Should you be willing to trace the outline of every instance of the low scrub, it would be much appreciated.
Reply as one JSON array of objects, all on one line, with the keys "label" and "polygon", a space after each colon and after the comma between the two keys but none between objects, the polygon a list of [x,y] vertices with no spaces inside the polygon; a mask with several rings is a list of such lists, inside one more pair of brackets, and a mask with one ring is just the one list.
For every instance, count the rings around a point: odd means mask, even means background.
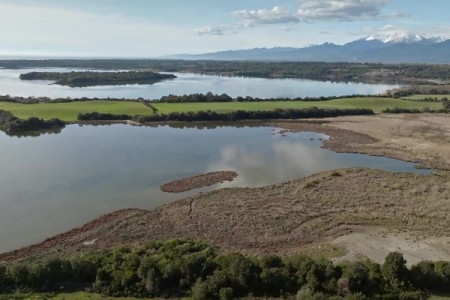
[{"label": "low scrub", "polygon": [[102,113],[95,112],[91,113],[80,113],[78,116],[78,120],[83,121],[107,120],[111,121],[114,120],[131,120],[133,117],[129,115],[123,114],[118,114]]},{"label": "low scrub", "polygon": [[311,97],[281,98],[264,98],[245,96],[247,97],[239,97],[233,98],[226,94],[217,95],[210,92],[204,94],[199,93],[195,94],[175,95],[162,96],[159,100],[153,102],[172,103],[201,103],[210,102],[208,103],[217,102],[268,102],[291,101],[303,101],[308,102],[321,101],[334,100],[339,99],[348,98],[375,97],[381,97],[383,96],[363,95],[356,94],[352,95],[341,96],[319,97]]},{"label": "low scrub", "polygon": [[46,130],[60,129],[65,127],[65,123],[59,119],[55,119],[45,120],[33,117],[23,120],[16,117],[9,112],[0,110],[0,128],[8,133],[17,133],[33,131]]},{"label": "low scrub", "polygon": [[78,120],[82,121],[87,120],[134,120],[142,123],[149,122],[172,121],[228,121],[251,120],[280,119],[295,119],[318,118],[334,117],[352,115],[373,115],[374,111],[367,109],[321,109],[314,107],[310,108],[302,109],[277,109],[270,111],[244,111],[240,110],[227,113],[217,113],[213,111],[185,112],[175,112],[168,114],[155,114],[148,116],[136,116],[122,115],[102,114],[97,112],[84,114],[79,114]]},{"label": "low scrub", "polygon": [[450,106],[447,105],[447,102],[445,102],[444,105],[445,108],[441,109],[431,109],[427,108],[417,109],[397,108],[389,109],[389,108],[382,111],[382,113],[391,114],[409,114],[428,113],[449,113],[450,111]]},{"label": "low scrub", "polygon": [[189,296],[195,299],[233,299],[251,295],[259,297],[288,297],[297,295],[297,299],[422,299],[430,292],[444,292],[450,285],[450,262],[421,262],[408,269],[404,257],[399,253],[390,253],[382,265],[367,260],[343,263],[337,265],[328,260],[316,260],[305,256],[297,255],[282,257],[275,255],[268,255],[260,257],[250,257],[237,253],[221,254],[214,248],[200,242],[185,240],[150,241],[146,247],[135,249],[126,247],[94,253],[75,259],[54,259],[36,264],[22,264],[7,266],[0,266],[0,293],[10,293],[21,291],[42,292],[88,290],[110,296],[159,297],[180,297]]}]

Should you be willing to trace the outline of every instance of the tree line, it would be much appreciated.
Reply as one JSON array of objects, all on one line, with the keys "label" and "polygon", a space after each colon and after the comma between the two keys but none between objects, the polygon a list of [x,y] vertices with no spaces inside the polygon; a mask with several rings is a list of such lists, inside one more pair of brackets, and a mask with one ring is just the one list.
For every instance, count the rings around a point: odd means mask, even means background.
[{"label": "tree line", "polygon": [[277,109],[269,111],[247,111],[241,110],[224,113],[218,113],[210,110],[206,111],[190,112],[174,112],[167,114],[155,114],[146,116],[140,115],[135,116],[127,115],[122,115],[104,114],[96,112],[92,113],[80,113],[77,120],[84,121],[109,120],[133,120],[141,123],[150,122],[177,121],[228,121],[251,120],[284,119],[294,119],[321,118],[342,116],[355,115],[372,115],[376,113],[369,109],[334,109],[328,108],[324,109],[313,107],[302,109]]},{"label": "tree line", "polygon": [[[307,102],[332,100],[348,98],[359,98],[363,97],[380,98],[385,98],[385,96],[375,95],[362,95],[358,94],[339,96],[304,97],[286,98],[268,98],[252,97],[248,96],[244,97],[240,96],[233,98],[226,94],[214,94],[210,92],[205,94],[201,93],[178,95],[171,94],[157,99],[152,99],[152,100],[141,98],[134,99],[118,98],[113,98],[109,97],[105,98],[97,98],[99,97],[89,98],[85,97],[79,98],[72,98],[68,97],[64,98],[36,97],[19,97],[7,95],[0,95],[0,102],[7,102],[27,104],[44,103],[62,103],[75,102],[98,101],[125,101],[140,102],[150,107],[152,103],[195,103],[218,102],[260,102],[264,101],[268,102],[287,101],[303,101]],[[435,102],[433,98],[430,102]]]},{"label": "tree line", "polygon": [[[347,98],[351,98],[370,97],[367,95],[360,95],[358,94],[342,96],[316,97],[275,98],[265,98],[253,97],[249,96],[243,97],[241,96],[234,98],[226,94],[214,94],[209,92],[205,94],[199,93],[194,94],[176,95],[171,94],[171,95],[161,97],[159,100],[151,101],[154,103],[162,102],[163,103],[194,103],[217,102],[257,102],[268,101],[272,102],[283,101],[303,101],[307,102],[320,101],[324,101]],[[381,97],[383,96],[369,96],[375,98],[377,97]]]},{"label": "tree line", "polygon": [[79,72],[32,72],[19,75],[21,80],[48,80],[55,81],[56,84],[73,87],[82,87],[104,85],[114,85],[137,84],[151,84],[165,80],[177,78],[172,74],[165,74],[146,71],[102,72],[87,71]]},{"label": "tree line", "polygon": [[38,119],[40,118],[33,117],[26,119],[20,119],[16,117],[11,113],[7,111],[0,110],[0,128],[8,134],[12,134],[31,131],[46,130],[61,129],[65,127],[65,122],[56,118],[48,120]]},{"label": "tree line", "polygon": [[[191,60],[187,61],[181,60],[123,59],[56,59],[54,60],[0,60],[0,67],[10,69],[50,67],[65,68],[92,68],[108,70],[145,70],[151,70],[161,72],[190,72],[202,74],[211,74],[229,76],[239,76],[269,78],[301,78],[317,80],[327,80],[345,82],[351,81],[358,82],[378,82],[382,81],[390,83],[416,82],[422,79],[437,79],[446,80],[450,79],[450,66],[443,64],[439,65],[423,64],[391,64],[369,63],[325,62],[292,62],[248,61],[223,61]],[[378,72],[381,70],[389,70],[382,75],[384,76],[374,77],[370,75]]]},{"label": "tree line", "polygon": [[200,242],[188,240],[151,241],[144,248],[135,248],[125,247],[93,253],[72,259],[57,258],[38,263],[23,263],[11,265],[0,265],[0,293],[13,293],[19,291],[43,292],[88,290],[108,296],[127,297],[191,297],[195,300],[212,299],[228,300],[251,295],[259,297],[287,297],[296,295],[297,300],[310,299],[423,299],[431,292],[447,292],[450,286],[450,262],[436,262],[424,261],[407,268],[405,258],[399,253],[390,253],[381,265],[367,259],[358,261],[335,264],[329,260],[312,258],[300,255],[291,255],[283,257],[276,255],[267,255],[259,257],[251,257],[236,253],[221,254],[214,248]]}]

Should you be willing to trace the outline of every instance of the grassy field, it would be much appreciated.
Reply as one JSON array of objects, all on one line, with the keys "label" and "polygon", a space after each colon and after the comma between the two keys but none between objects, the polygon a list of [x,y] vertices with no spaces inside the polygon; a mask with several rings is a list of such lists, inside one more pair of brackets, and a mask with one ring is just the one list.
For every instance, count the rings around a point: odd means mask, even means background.
[{"label": "grassy field", "polygon": [[103,113],[136,115],[137,114],[146,115],[154,113],[150,108],[141,103],[129,101],[87,101],[85,102],[53,103],[24,104],[4,102],[0,102],[0,110],[5,110],[9,111],[19,118],[38,117],[44,119],[58,118],[65,121],[72,121],[76,120],[79,113],[99,112]]},{"label": "grassy field", "polygon": [[450,95],[438,95],[428,94],[426,95],[412,95],[404,98],[404,99],[413,100],[422,100],[428,98],[436,98],[440,100],[444,98],[450,99]]},{"label": "grassy field", "polygon": [[442,104],[438,102],[419,102],[387,98],[346,98],[333,100],[308,102],[296,101],[264,102],[252,102],[196,103],[157,103],[153,106],[157,108],[159,113],[182,112],[207,110],[209,109],[218,112],[229,112],[235,110],[272,110],[278,108],[289,108],[300,109],[315,106],[321,108],[365,108],[374,110],[376,112],[380,112],[385,109],[390,108],[421,108],[425,107],[434,108],[442,108]]},{"label": "grassy field", "polygon": [[[238,102],[216,103],[157,103],[153,104],[159,113],[184,112],[192,111],[211,110],[221,113],[237,110],[272,110],[278,108],[289,108],[300,109],[315,106],[322,108],[365,108],[380,112],[385,109],[390,108],[422,108],[427,107],[435,109],[442,108],[442,104],[438,102],[423,102],[411,101],[388,98],[348,98],[325,101],[304,102],[298,101],[258,102]],[[6,110],[11,112],[16,116],[20,118],[38,117],[43,119],[58,118],[65,121],[75,121],[79,113],[99,112],[103,113],[135,115],[139,114],[144,115],[148,115],[153,113],[150,108],[141,103],[129,101],[87,101],[83,102],[53,103],[24,104],[4,102],[0,102],[0,110]]]}]

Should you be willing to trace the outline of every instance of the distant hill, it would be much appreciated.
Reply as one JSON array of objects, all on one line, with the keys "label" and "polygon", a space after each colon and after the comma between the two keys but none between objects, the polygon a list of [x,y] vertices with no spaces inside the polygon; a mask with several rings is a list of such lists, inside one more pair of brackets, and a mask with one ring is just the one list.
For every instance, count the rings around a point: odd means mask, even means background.
[{"label": "distant hill", "polygon": [[207,60],[261,60],[284,61],[312,61],[335,62],[368,62],[391,63],[450,63],[450,40],[443,38],[429,38],[416,34],[393,34],[385,36],[370,36],[342,45],[337,45],[332,43],[328,43],[302,48],[280,47],[272,48],[260,48],[241,50],[233,50],[202,54],[192,55],[175,55],[171,57],[176,59]]}]

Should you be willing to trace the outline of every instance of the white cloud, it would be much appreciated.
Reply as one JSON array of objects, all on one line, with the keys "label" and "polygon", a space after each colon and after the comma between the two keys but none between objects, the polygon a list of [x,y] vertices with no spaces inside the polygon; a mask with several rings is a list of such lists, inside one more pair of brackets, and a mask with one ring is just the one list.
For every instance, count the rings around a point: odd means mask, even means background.
[{"label": "white cloud", "polygon": [[203,26],[205,27],[196,28],[195,30],[195,34],[200,35],[223,35],[227,28],[226,28],[223,26]]},{"label": "white cloud", "polygon": [[319,20],[330,21],[328,20],[337,21],[345,21],[368,20],[375,19],[380,16],[382,8],[391,0],[315,0],[305,0],[300,5],[298,12],[298,16],[303,20],[308,21]]},{"label": "white cloud", "polygon": [[[231,15],[239,19],[239,22],[227,25],[206,26],[195,29],[195,33],[198,35],[222,35],[230,33],[236,33],[237,31],[242,29],[264,25],[283,24],[292,24],[300,22],[299,18],[288,9],[276,5],[272,10],[265,9],[253,10],[242,10],[234,11]],[[286,25],[282,28],[286,30]]]},{"label": "white cloud", "polygon": [[251,26],[266,24],[279,24],[294,23],[298,23],[299,21],[298,17],[291,13],[290,10],[276,5],[273,9],[269,10],[265,9],[253,10],[239,10],[232,13],[232,16],[236,17],[240,19],[244,25]]},{"label": "white cloud", "polygon": [[[241,21],[228,25],[208,26],[196,29],[196,34],[201,35],[222,35],[242,29],[264,25],[279,24],[293,24],[301,22],[310,23],[314,21],[344,21],[373,20],[379,18],[400,18],[408,16],[403,13],[396,12],[386,16],[381,14],[382,8],[391,0],[303,0],[300,4],[298,11],[295,14],[288,9],[280,6],[276,6],[272,9],[246,10],[246,9],[234,11],[232,15]],[[282,29],[286,29],[291,30],[291,27],[282,26]]]}]

